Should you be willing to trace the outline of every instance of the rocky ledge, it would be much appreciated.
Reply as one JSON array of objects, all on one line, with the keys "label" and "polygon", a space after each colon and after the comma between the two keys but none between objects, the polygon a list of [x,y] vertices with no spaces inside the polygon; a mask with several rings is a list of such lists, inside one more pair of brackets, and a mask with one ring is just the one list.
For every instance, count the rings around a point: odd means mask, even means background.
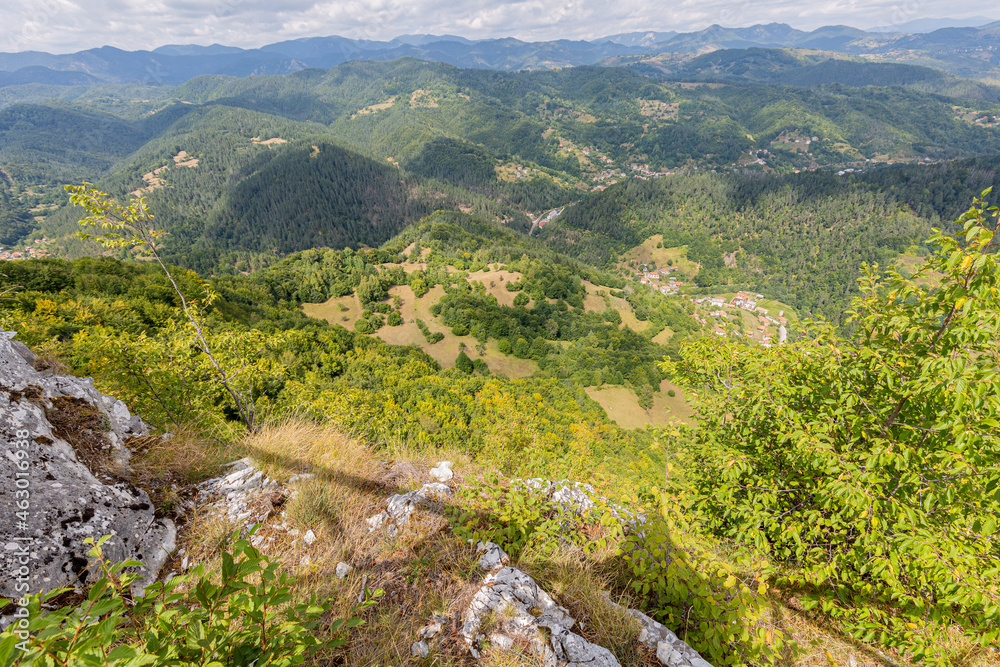
[{"label": "rocky ledge", "polygon": [[86,584],[89,563],[84,539],[112,535],[102,548],[110,560],[134,559],[147,564],[140,586],[153,579],[175,545],[175,527],[169,519],[157,517],[148,494],[128,482],[129,449],[124,445],[129,438],[148,435],[148,427],[121,402],[96,390],[93,380],[53,373],[24,345],[14,340],[14,332],[0,332],[0,440],[5,450],[0,458],[0,548],[0,566],[5,574],[0,580],[0,597],[17,598],[21,595]]}]

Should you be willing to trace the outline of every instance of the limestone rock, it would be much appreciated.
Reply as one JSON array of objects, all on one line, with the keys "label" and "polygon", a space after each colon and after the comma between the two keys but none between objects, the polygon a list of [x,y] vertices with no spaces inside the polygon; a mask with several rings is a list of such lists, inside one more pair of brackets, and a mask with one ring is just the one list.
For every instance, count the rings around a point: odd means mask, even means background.
[{"label": "limestone rock", "polygon": [[419,508],[430,506],[437,500],[442,500],[452,493],[451,489],[443,483],[427,483],[417,490],[402,494],[393,495],[388,499],[386,509],[366,520],[369,526],[369,532],[373,532],[385,525],[390,536],[395,536],[400,528],[408,522],[413,512]]},{"label": "limestone rock", "polygon": [[336,576],[340,579],[345,578],[348,574],[354,570],[354,568],[348,564],[344,562],[339,562],[336,567],[335,572]]},{"label": "limestone rock", "polygon": [[576,515],[584,516],[596,508],[605,509],[620,522],[627,532],[636,530],[646,522],[645,517],[608,501],[605,497],[596,495],[594,487],[589,484],[568,480],[552,481],[538,478],[524,480],[520,479],[512,480],[512,485],[534,490]]},{"label": "limestone rock", "polygon": [[499,546],[492,542],[479,542],[477,545],[477,553],[483,553],[478,562],[479,566],[484,570],[488,572],[495,570],[509,563],[509,557]]},{"label": "limestone rock", "polygon": [[427,640],[432,639],[442,631],[444,623],[448,621],[447,617],[435,613],[430,622],[421,629],[418,634],[421,639]]},{"label": "limestone rock", "polygon": [[451,469],[452,465],[452,461],[442,461],[438,463],[437,467],[433,468],[429,471],[430,476],[438,482],[446,482],[450,480],[455,476]]},{"label": "limestone rock", "polygon": [[303,541],[309,546],[313,545],[317,541],[317,537],[314,532],[310,528],[303,537]]},{"label": "limestone rock", "polygon": [[428,656],[429,652],[429,646],[425,641],[421,640],[413,644],[411,648],[411,655],[415,657],[419,657],[424,658]]},{"label": "limestone rock", "polygon": [[[7,509],[0,517],[0,567],[5,574],[0,579],[0,597],[17,597],[15,573],[25,566],[30,593],[86,583],[89,576],[86,537],[114,536],[103,545],[104,556],[113,561],[135,559],[146,564],[138,589],[152,581],[175,546],[176,530],[170,519],[158,518],[147,493],[128,482],[130,453],[124,444],[129,437],[149,435],[147,426],[120,401],[96,391],[93,379],[39,372],[31,365],[37,358],[25,346],[13,341],[13,332],[0,332],[0,438],[5,444],[5,455],[0,457],[0,506]],[[16,509],[27,513],[18,518]],[[26,501],[23,511],[17,502]]]},{"label": "limestone rock", "polygon": [[[566,609],[560,606],[526,573],[508,566],[485,576],[483,585],[476,593],[467,609],[461,634],[473,655],[478,658],[481,654],[479,644],[486,638],[493,646],[508,649],[516,645],[524,646],[547,667],[565,666],[620,667],[617,659],[605,648],[593,644],[571,631],[575,622]],[[482,626],[488,614],[494,618],[496,627],[483,630]],[[548,642],[540,628],[548,629]]]},{"label": "limestone rock", "polygon": [[[230,523],[247,530],[253,526],[264,522],[272,515],[275,505],[283,503],[289,495],[286,488],[275,480],[271,479],[258,469],[250,458],[244,458],[222,466],[225,474],[219,477],[207,480],[198,485],[199,497],[200,502],[205,503],[207,509],[222,516]],[[288,533],[293,536],[298,534],[298,530],[292,530]]]},{"label": "limestone rock", "polygon": [[613,602],[608,598],[609,604],[627,613],[641,623],[641,630],[639,638],[640,643],[655,652],[661,664],[670,667],[713,667],[706,661],[693,649],[667,628],[640,611],[623,607]]}]

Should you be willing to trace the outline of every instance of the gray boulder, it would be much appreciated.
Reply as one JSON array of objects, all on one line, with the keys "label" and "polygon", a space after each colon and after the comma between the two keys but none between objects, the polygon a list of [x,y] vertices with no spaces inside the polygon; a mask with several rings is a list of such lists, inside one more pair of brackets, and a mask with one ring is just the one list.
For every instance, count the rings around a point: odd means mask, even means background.
[{"label": "gray boulder", "polygon": [[152,581],[175,546],[176,530],[170,519],[156,517],[149,495],[128,481],[129,450],[123,445],[129,437],[149,435],[146,425],[120,401],[97,391],[92,379],[41,372],[32,365],[38,360],[25,346],[12,340],[14,332],[0,332],[0,440],[5,450],[0,457],[0,508],[0,567],[5,574],[0,580],[0,596],[12,598],[85,583],[92,577],[83,539],[112,535],[102,548],[107,559],[114,561],[133,559],[146,563],[139,589]]},{"label": "gray boulder", "polygon": [[[546,667],[583,667],[619,667],[620,663],[609,650],[592,643],[571,631],[575,622],[566,609],[558,605],[529,575],[518,569],[508,566],[487,574],[480,589],[475,594],[467,609],[461,635],[473,656],[481,657],[480,645],[484,640],[504,650],[522,647],[538,659]],[[488,618],[493,618],[493,627],[482,627]],[[541,627],[548,630],[548,641]]]}]

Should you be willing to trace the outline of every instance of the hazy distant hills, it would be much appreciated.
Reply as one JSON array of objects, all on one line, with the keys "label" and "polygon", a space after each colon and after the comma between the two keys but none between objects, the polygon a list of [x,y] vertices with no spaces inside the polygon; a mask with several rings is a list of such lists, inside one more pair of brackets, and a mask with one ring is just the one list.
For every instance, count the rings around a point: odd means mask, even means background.
[{"label": "hazy distant hills", "polygon": [[[981,17],[967,20],[930,19],[897,26],[894,31],[866,31],[847,26],[827,26],[808,32],[777,23],[756,25],[745,28],[727,28],[715,25],[700,31],[686,33],[646,31],[613,35],[589,41],[575,40],[527,42],[512,38],[471,40],[457,36],[407,35],[388,41],[355,40],[336,36],[296,39],[247,50],[228,46],[167,45],[151,51],[128,52],[108,46],[62,55],[39,52],[1,53],[0,61],[0,86],[24,84],[78,85],[90,82],[89,76],[106,83],[138,83],[175,85],[200,75],[212,74],[236,76],[289,73],[307,68],[328,68],[352,60],[391,60],[408,56],[462,67],[504,70],[544,69],[595,64],[613,57],[669,53],[701,54],[721,49],[772,48],[814,49],[852,54],[872,59],[930,66],[963,76],[977,78],[996,76],[1000,68],[1000,23]],[[985,25],[959,27],[964,23],[981,23]]]}]

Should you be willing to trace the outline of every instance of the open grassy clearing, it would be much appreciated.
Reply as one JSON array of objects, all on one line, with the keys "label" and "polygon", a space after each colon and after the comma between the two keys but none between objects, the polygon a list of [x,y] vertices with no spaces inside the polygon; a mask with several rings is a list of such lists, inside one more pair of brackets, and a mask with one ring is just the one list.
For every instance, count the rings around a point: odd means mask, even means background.
[{"label": "open grassy clearing", "polygon": [[518,293],[506,290],[506,285],[511,282],[519,282],[523,277],[522,273],[510,271],[499,267],[488,270],[470,273],[467,277],[468,282],[478,282],[483,284],[488,294],[496,297],[498,302],[502,306],[513,307],[513,302]]},{"label": "open grassy clearing", "polygon": [[[909,277],[915,274],[926,262],[926,257],[919,256],[915,250],[902,254],[894,260],[893,264],[900,273],[905,277]],[[943,276],[938,272],[932,272],[928,278],[921,279],[918,283],[923,286],[931,285],[935,284]]]},{"label": "open grassy clearing", "polygon": [[643,332],[651,326],[650,322],[638,320],[630,307],[627,310],[623,309],[619,309],[622,319],[622,326],[630,328],[634,332],[639,333]]},{"label": "open grassy clearing", "polygon": [[598,286],[588,281],[584,280],[582,283],[586,290],[586,295],[583,300],[584,304],[584,310],[587,312],[602,312],[606,310],[607,306],[603,297],[598,295],[598,291],[606,295],[610,288]]},{"label": "open grassy clearing", "polygon": [[[614,420],[619,426],[628,430],[653,426],[663,426],[676,419],[688,424],[694,424],[693,410],[686,402],[682,388],[664,379],[660,386],[660,392],[654,394],[652,408],[648,411],[640,406],[638,396],[630,387],[615,385],[605,385],[601,387],[590,387],[585,390],[588,396],[600,404],[610,419]],[[671,389],[675,391],[676,397],[670,397],[667,392]]]},{"label": "open grassy clearing", "polygon": [[307,316],[325,320],[330,323],[340,325],[353,330],[353,324],[360,316],[362,309],[356,295],[352,294],[339,297],[333,297],[325,302],[317,304],[309,303],[302,304],[303,311]]},{"label": "open grassy clearing", "polygon": [[664,329],[654,336],[651,340],[655,343],[662,345],[666,344],[675,333],[668,327],[664,327]]},{"label": "open grassy clearing", "polygon": [[678,272],[692,279],[697,274],[699,269],[697,264],[687,259],[687,246],[668,248],[656,248],[657,244],[662,242],[663,236],[659,234],[651,237],[638,246],[633,248],[624,254],[620,264],[622,268],[632,270],[628,264],[633,261],[640,265],[655,262],[657,269],[668,268],[668,261],[680,271]]},{"label": "open grassy clearing", "polygon": [[[529,377],[538,370],[537,362],[529,359],[522,359],[500,353],[497,340],[490,340],[486,345],[482,356],[476,349],[478,342],[473,336],[455,336],[431,314],[430,307],[439,302],[444,293],[444,288],[438,284],[420,298],[416,298],[411,288],[406,284],[389,288],[390,299],[398,296],[402,302],[400,308],[403,324],[398,326],[385,325],[372,335],[389,344],[405,346],[412,345],[423,350],[444,368],[453,368],[464,343],[466,354],[472,359],[482,358],[493,373],[515,378]],[[332,298],[321,304],[303,304],[303,310],[306,314],[352,330],[362,311],[359,301],[355,295]],[[429,344],[416,323],[417,318],[422,320],[430,331],[443,333],[444,339],[434,344]]]}]

